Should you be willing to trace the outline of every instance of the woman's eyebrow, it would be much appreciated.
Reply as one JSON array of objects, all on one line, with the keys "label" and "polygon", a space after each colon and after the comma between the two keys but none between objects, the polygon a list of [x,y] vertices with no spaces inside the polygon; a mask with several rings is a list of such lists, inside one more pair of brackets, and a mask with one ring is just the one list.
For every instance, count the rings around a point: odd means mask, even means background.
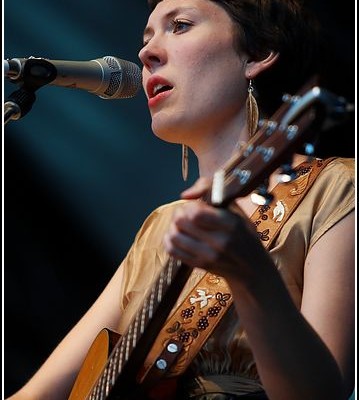
[{"label": "woman's eyebrow", "polygon": [[[161,17],[161,20],[167,20],[172,18],[177,14],[180,12],[187,11],[191,11],[195,10],[196,11],[198,9],[191,7],[183,7],[179,6],[172,10],[168,12],[168,13]],[[154,29],[150,26],[149,25],[145,27],[143,34],[144,38],[146,35],[150,35],[153,34]]]},{"label": "woman's eyebrow", "polygon": [[144,28],[143,37],[146,37],[144,36],[149,35],[153,33],[153,29],[149,26],[146,26],[145,30]]}]

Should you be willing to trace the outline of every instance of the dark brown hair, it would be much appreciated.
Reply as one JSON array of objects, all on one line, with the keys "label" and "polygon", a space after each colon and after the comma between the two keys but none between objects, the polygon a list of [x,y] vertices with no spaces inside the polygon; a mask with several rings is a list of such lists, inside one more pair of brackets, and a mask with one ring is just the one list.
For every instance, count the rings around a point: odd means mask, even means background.
[{"label": "dark brown hair", "polygon": [[[273,66],[259,75],[254,82],[257,95],[257,100],[262,112],[272,114],[280,104],[283,93],[295,94],[298,89],[315,73],[320,73],[320,63],[322,59],[322,46],[320,42],[320,30],[319,25],[312,15],[307,11],[300,0],[209,0],[224,8],[237,26],[237,35],[235,39],[236,48],[238,52],[246,52],[250,59],[257,60],[263,59],[272,51],[279,53],[279,58]],[[151,12],[161,0],[148,0]]]}]

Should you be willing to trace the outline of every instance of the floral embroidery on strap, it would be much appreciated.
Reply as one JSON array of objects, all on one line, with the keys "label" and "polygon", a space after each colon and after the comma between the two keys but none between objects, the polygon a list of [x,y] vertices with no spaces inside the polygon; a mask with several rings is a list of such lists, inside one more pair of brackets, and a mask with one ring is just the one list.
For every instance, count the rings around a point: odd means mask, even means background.
[{"label": "floral embroidery on strap", "polygon": [[[205,290],[201,289],[197,289],[198,297],[191,295],[188,300],[192,305],[189,307],[183,308],[180,313],[181,319],[174,322],[167,330],[168,333],[173,334],[172,338],[176,339],[188,345],[196,338],[198,337],[201,331],[205,331],[212,323],[212,319],[217,318],[224,309],[224,308],[228,307],[231,294],[227,293],[218,292],[214,295],[209,293]],[[216,284],[216,279],[212,279],[212,284]]]}]

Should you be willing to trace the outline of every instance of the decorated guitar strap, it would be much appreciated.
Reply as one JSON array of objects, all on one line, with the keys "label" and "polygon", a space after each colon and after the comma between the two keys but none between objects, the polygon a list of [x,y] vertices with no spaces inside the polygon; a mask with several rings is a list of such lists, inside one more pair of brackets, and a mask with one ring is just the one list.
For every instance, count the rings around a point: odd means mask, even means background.
[{"label": "decorated guitar strap", "polygon": [[[162,376],[173,377],[183,373],[204,344],[233,302],[229,287],[224,279],[216,275],[207,272],[189,293],[183,302],[167,320],[152,348],[140,373],[139,380],[149,385],[159,380]],[[260,238],[264,245],[268,250],[284,224],[302,200],[321,171],[333,158],[324,160],[315,159],[311,162],[302,163],[297,169],[297,178],[291,182],[277,185],[271,192],[274,197],[272,205],[259,206],[253,214],[251,219],[255,225]]]}]

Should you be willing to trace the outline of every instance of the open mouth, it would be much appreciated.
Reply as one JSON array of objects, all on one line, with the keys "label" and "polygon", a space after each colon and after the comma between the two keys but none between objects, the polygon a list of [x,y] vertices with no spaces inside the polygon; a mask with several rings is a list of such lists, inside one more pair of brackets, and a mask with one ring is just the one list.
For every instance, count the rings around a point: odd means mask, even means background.
[{"label": "open mouth", "polygon": [[168,91],[173,89],[173,87],[168,85],[156,84],[158,85],[155,85],[152,92],[152,96],[150,97],[154,97],[161,93]]}]

